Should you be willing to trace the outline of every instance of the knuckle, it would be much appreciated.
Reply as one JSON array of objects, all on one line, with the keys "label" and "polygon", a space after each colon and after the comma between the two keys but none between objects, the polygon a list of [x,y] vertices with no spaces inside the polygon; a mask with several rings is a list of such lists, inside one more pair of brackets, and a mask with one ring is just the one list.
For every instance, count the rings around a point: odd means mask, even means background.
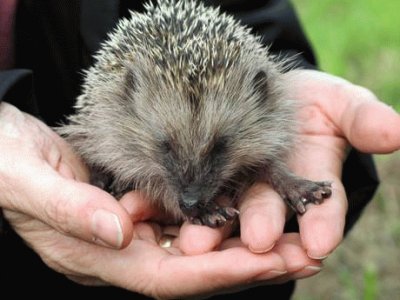
[{"label": "knuckle", "polygon": [[68,198],[60,197],[59,198],[50,200],[45,204],[44,211],[45,217],[54,228],[60,231],[67,233],[71,233],[71,218],[70,214],[71,208],[71,202]]}]

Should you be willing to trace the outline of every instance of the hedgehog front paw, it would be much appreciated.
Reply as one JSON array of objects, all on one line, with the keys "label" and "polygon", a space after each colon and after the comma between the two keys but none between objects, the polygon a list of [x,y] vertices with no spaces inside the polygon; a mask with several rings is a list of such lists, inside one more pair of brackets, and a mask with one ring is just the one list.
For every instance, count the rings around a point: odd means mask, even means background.
[{"label": "hedgehog front paw", "polygon": [[220,207],[216,205],[213,209],[208,208],[198,215],[198,216],[190,218],[190,222],[194,224],[208,226],[212,228],[216,228],[221,227],[225,225],[227,221],[232,220],[239,214],[239,211],[232,207]]},{"label": "hedgehog front paw", "polygon": [[306,205],[310,203],[318,204],[322,203],[324,199],[331,197],[332,191],[331,186],[332,186],[331,182],[317,182],[301,179],[295,184],[291,184],[285,192],[284,199],[289,206],[296,212],[299,214],[304,214],[306,211]]}]

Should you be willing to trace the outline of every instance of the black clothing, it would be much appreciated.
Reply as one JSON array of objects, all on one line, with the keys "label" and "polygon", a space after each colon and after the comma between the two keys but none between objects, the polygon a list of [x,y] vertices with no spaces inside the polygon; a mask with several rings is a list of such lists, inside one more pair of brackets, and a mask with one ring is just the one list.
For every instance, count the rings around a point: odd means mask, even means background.
[{"label": "black clothing", "polygon": [[[33,114],[41,118],[49,125],[54,125],[73,111],[72,106],[79,92],[82,81],[81,70],[92,64],[91,56],[96,50],[108,31],[112,29],[119,17],[128,15],[128,9],[143,10],[141,1],[91,0],[66,0],[50,1],[20,0],[17,13],[15,45],[16,53],[16,64],[15,69],[0,72],[0,99],[16,105],[22,110]],[[111,296],[115,299],[145,299],[146,297],[130,293],[118,288],[101,288],[85,287],[74,283],[48,268],[33,251],[28,248],[23,242],[10,228],[6,229],[0,239],[0,259],[1,289],[4,296],[9,289],[14,297],[27,291],[12,288],[9,283],[19,283],[20,287],[29,283],[29,296],[40,296],[53,295],[48,287],[53,287],[57,294],[61,293],[66,296],[75,296],[88,293],[92,296]],[[220,5],[223,10],[233,15],[252,28],[254,33],[262,36],[263,44],[272,44],[271,51],[289,55],[300,53],[300,64],[306,67],[314,67],[315,60],[310,47],[301,29],[294,11],[288,0],[223,0],[219,1],[205,0],[208,5]],[[377,177],[371,156],[352,150],[344,166],[343,179],[349,201],[349,211],[347,217],[346,232],[350,229],[372,197],[378,183]],[[294,282],[285,284],[254,288],[237,294],[217,297],[231,299],[247,297],[255,298],[273,296],[274,299],[289,299],[294,289]],[[294,218],[287,226],[286,230],[293,231],[298,227]]]}]

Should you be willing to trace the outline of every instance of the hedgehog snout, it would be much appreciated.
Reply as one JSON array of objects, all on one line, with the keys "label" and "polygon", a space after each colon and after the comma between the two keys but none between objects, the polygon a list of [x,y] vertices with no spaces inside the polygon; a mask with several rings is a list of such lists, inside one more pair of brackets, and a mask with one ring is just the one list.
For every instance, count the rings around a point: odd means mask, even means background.
[{"label": "hedgehog snout", "polygon": [[202,187],[198,185],[193,184],[186,187],[182,189],[179,205],[182,211],[186,216],[191,217],[196,217],[199,213],[206,200],[205,197]]}]

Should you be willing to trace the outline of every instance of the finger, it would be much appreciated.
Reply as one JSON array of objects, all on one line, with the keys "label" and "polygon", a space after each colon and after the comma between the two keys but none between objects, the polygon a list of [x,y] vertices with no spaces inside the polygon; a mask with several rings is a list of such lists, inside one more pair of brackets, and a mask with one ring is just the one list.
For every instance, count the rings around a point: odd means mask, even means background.
[{"label": "finger", "polygon": [[[349,141],[351,145],[363,152],[380,154],[389,153],[400,149],[400,116],[394,110],[383,103],[378,101],[375,96],[368,91],[358,87],[353,93],[348,93],[344,101],[346,106],[342,112],[342,116],[339,120],[339,124],[343,130],[344,134]],[[351,103],[352,97],[358,100]]]},{"label": "finger", "polygon": [[334,124],[338,133],[345,137],[349,140],[351,145],[364,152],[371,153],[389,153],[400,149],[400,115],[390,107],[378,100],[376,96],[369,90],[351,83],[341,78],[321,72],[312,70],[294,70],[296,71],[287,72],[284,77],[290,87],[287,91],[289,97],[293,97],[316,105],[328,116],[328,120]]},{"label": "finger", "polygon": [[283,201],[276,192],[272,190],[268,184],[264,183],[255,183],[245,194],[240,201],[239,204],[241,231],[241,238],[244,244],[254,253],[264,253],[269,251],[275,244],[283,232],[285,221],[286,211],[286,207]]},{"label": "finger", "polygon": [[[168,219],[168,216],[152,205],[151,201],[141,193],[137,191],[131,191],[123,196],[119,201],[121,205],[125,208],[134,224],[134,233],[140,231],[137,227],[144,221],[153,221],[158,223],[156,224],[170,224],[172,218]],[[158,225],[158,232],[156,240],[156,243],[167,251],[172,254],[182,254],[182,249],[180,249],[179,227],[175,225],[167,225],[162,228]],[[202,250],[197,250],[204,245],[204,239],[200,237],[200,243],[186,242],[183,248],[189,255],[193,254],[202,253]],[[189,240],[192,240],[191,236],[189,232]],[[187,241],[188,239],[184,237],[183,241]]]},{"label": "finger", "polygon": [[323,258],[333,251],[342,240],[347,209],[347,200],[343,186],[339,178],[341,173],[344,152],[337,149],[344,149],[344,141],[337,139],[318,136],[308,136],[303,138],[301,145],[301,149],[298,149],[293,160],[298,163],[293,163],[292,167],[296,174],[312,180],[321,181],[332,181],[332,196],[319,205],[308,205],[306,213],[298,217],[299,228],[303,244],[309,256],[313,258]]},{"label": "finger", "polygon": [[119,200],[120,204],[124,207],[130,216],[132,222],[137,222],[160,218],[162,217],[162,213],[152,205],[151,201],[138,191],[132,191],[127,193]]},{"label": "finger", "polygon": [[66,178],[73,179],[85,182],[89,182],[89,171],[79,156],[74,152],[69,144],[56,133],[49,128],[42,122],[28,114],[24,114],[25,121],[30,128],[39,127],[41,138],[40,140],[43,144],[39,147],[44,158],[58,173]]},{"label": "finger", "polygon": [[[275,277],[285,271],[285,264],[280,255],[271,252],[263,255],[253,254],[245,247],[237,247],[221,251],[215,251],[193,256],[179,255],[172,255],[156,244],[160,230],[147,223],[137,223],[134,229],[134,238],[129,246],[122,250],[116,251],[87,244],[80,244],[79,250],[84,254],[78,256],[73,266],[67,267],[76,273],[99,278],[105,282],[133,291],[149,295],[155,298],[186,298],[187,296],[208,294],[229,287],[246,284],[251,281],[259,281]],[[241,264],[233,264],[238,258],[240,257]],[[101,259],[101,264],[97,263]]]},{"label": "finger", "polygon": [[321,266],[321,261],[310,258],[304,250],[302,243],[301,236],[297,233],[286,233],[280,238],[276,245],[273,249],[273,251],[279,254],[283,257],[285,261],[288,274],[299,271],[303,269],[307,266]]},{"label": "finger", "polygon": [[[181,227],[179,233],[174,241],[174,246],[178,247],[181,251],[187,255],[192,255],[201,254],[216,249],[220,244],[222,240],[232,232],[232,223],[229,222],[224,226],[220,228],[211,228],[207,226],[196,225],[185,222]],[[148,199],[138,192],[129,192],[120,199],[120,203],[128,212],[133,222],[145,221],[150,219],[163,221],[165,217],[160,211],[153,207],[149,199]]]},{"label": "finger", "polygon": [[285,233],[281,238],[273,249],[273,251],[279,254],[284,260],[286,265],[287,273],[283,274],[277,278],[273,278],[267,283],[271,284],[282,283],[290,280],[294,280],[309,277],[316,274],[321,271],[323,266],[321,261],[310,258],[304,250],[302,243],[301,236],[297,233]]},{"label": "finger", "polygon": [[196,225],[185,222],[182,226],[180,230],[178,241],[179,249],[187,255],[195,255],[205,253],[213,250],[219,247],[222,241],[231,233],[232,229],[232,223],[226,223],[223,227],[217,228],[211,228],[207,226]]},{"label": "finger", "polygon": [[79,284],[89,286],[109,286],[109,284],[105,282],[100,279],[94,277],[86,276],[80,276],[70,275],[66,275],[67,278]]},{"label": "finger", "polygon": [[[60,152],[52,150],[55,147],[49,147],[48,159],[51,165],[51,159],[53,159],[53,167],[59,174],[65,178],[72,179],[83,182],[90,183],[90,173],[88,169],[83,162],[72,150],[69,146],[65,145],[65,142],[61,140],[57,143],[64,144],[57,148],[63,150]],[[59,152],[59,156],[57,156]]]},{"label": "finger", "polygon": [[[276,276],[272,277],[267,277],[260,281],[254,281],[249,284],[238,288],[241,290],[262,285],[268,285],[286,282],[286,281],[308,277],[316,274],[321,271],[322,267],[321,261],[309,258],[302,246],[300,235],[297,233],[285,233],[279,239],[271,252],[279,254],[285,262],[285,272],[276,271]],[[221,248],[226,249],[234,247],[247,247],[237,238],[232,238],[223,242]]]},{"label": "finger", "polygon": [[345,219],[347,208],[347,200],[343,189],[338,180],[333,183],[333,193],[331,199],[327,199],[320,206],[310,206],[308,209],[306,214],[298,217],[300,231],[304,247],[311,258],[320,259],[324,259],[339,245],[343,238]]},{"label": "finger", "polygon": [[[163,229],[163,234],[167,235],[170,238],[174,237],[171,241],[171,246],[173,246],[173,252],[177,249],[187,255],[196,255],[211,251],[218,247],[221,242],[230,232],[230,230],[227,225],[222,228],[211,228],[207,226],[196,225],[185,222],[179,230],[176,226],[168,226]],[[129,192],[121,198],[120,202],[130,215],[133,222],[138,222],[153,219],[163,219],[163,217],[158,210],[153,207],[148,199],[138,192]]]},{"label": "finger", "polygon": [[37,165],[33,163],[24,169],[23,173],[13,174],[14,178],[10,180],[8,190],[13,191],[7,198],[4,206],[12,210],[19,211],[38,219],[65,234],[104,246],[115,248],[126,247],[132,237],[132,223],[126,210],[109,194],[93,186],[60,177],[54,170],[47,165]]},{"label": "finger", "polygon": [[[182,252],[188,255],[195,255],[205,253],[219,248],[222,241],[232,234],[238,226],[238,219],[235,218],[226,222],[222,227],[216,228],[211,228],[207,226],[196,225],[186,222],[182,225],[177,241],[180,249]],[[224,195],[216,199],[216,203],[222,207],[228,207],[232,205],[232,200]]]},{"label": "finger", "polygon": [[[277,271],[283,272],[285,267],[284,262],[279,255],[272,253],[260,255],[253,254],[245,248],[239,247],[216,252],[209,252],[201,255],[191,256],[178,256],[161,254],[157,257],[150,257],[149,250],[140,252],[136,251],[136,254],[146,256],[142,259],[138,259],[134,262],[128,258],[132,255],[127,252],[129,249],[124,250],[126,259],[124,270],[126,276],[118,276],[118,282],[114,282],[116,278],[115,274],[120,274],[120,268],[117,268],[111,261],[111,266],[107,266],[107,275],[106,280],[129,289],[134,289],[144,294],[151,295],[156,298],[185,298],[192,295],[202,295],[230,287],[245,284],[252,281],[275,277]],[[130,273],[134,269],[143,271],[140,283],[134,281],[136,276]],[[231,263],[238,259],[240,256],[241,264]],[[135,241],[137,245],[141,242]],[[179,281],[179,285],[175,284]]]},{"label": "finger", "polygon": [[[322,265],[320,260],[313,259],[308,256],[303,247],[300,235],[299,233],[283,233],[280,237],[274,246],[270,251],[278,254],[282,257],[285,262],[285,269],[288,276],[290,276],[295,272],[301,271],[303,269],[308,266],[319,267]],[[247,247],[240,239],[236,238],[230,238],[223,242],[221,246],[221,250],[237,247]]]}]

